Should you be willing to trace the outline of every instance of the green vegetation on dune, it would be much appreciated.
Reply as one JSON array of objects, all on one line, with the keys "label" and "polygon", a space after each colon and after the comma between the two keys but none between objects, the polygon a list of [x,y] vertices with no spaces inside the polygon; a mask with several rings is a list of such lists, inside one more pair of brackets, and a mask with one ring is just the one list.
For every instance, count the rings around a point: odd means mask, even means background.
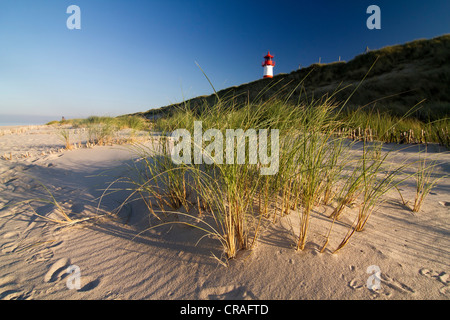
[{"label": "green vegetation on dune", "polygon": [[[450,35],[444,35],[433,39],[414,41],[406,44],[391,46],[361,54],[347,62],[335,62],[327,64],[315,64],[287,74],[280,74],[271,79],[262,79],[238,86],[221,90],[209,96],[197,97],[184,102],[146,111],[138,114],[151,119],[169,115],[186,106],[197,111],[210,108],[216,104],[218,98],[223,100],[232,97],[235,105],[242,106],[248,103],[256,103],[268,101],[275,95],[280,98],[284,98],[293,103],[300,101],[307,103],[315,97],[333,96],[336,101],[345,101],[351,95],[346,107],[349,111],[353,110],[382,113],[397,117],[403,117],[412,108],[421,102],[420,108],[409,114],[408,118],[415,118],[425,124],[450,117],[450,47]],[[364,83],[359,82],[365,77]],[[358,90],[354,91],[359,84]],[[373,64],[373,68],[368,72]]]},{"label": "green vegetation on dune", "polygon": [[73,126],[74,128],[81,127],[87,127],[91,125],[105,125],[113,127],[117,129],[127,129],[127,128],[135,130],[149,130],[149,122],[144,117],[135,115],[125,115],[117,117],[99,116],[91,116],[87,118],[81,119],[70,119],[58,121],[52,121],[46,124],[49,125],[62,125],[67,124]]},{"label": "green vegetation on dune", "polygon": [[[101,145],[105,145],[113,143],[133,142],[137,131],[149,131],[151,128],[151,124],[148,120],[141,116],[131,115],[133,116],[107,117],[91,116],[84,119],[72,119],[57,121],[51,121],[46,125],[57,126],[60,137],[64,142],[66,150],[74,148],[70,138],[71,133],[68,127],[75,130],[79,128],[85,132],[87,141],[85,146]],[[129,129],[131,130],[127,138],[119,137],[119,131],[123,129]]]},{"label": "green vegetation on dune", "polygon": [[283,112],[278,106],[286,104],[295,105],[301,104],[308,105],[319,97],[327,97],[337,105],[345,105],[339,116],[339,120],[343,122],[339,132],[353,139],[379,140],[384,142],[407,143],[424,143],[433,142],[449,146],[450,90],[450,34],[429,40],[418,40],[406,44],[391,46],[359,55],[348,62],[335,62],[327,64],[317,64],[286,74],[277,75],[272,79],[263,79],[218,91],[211,95],[194,98],[180,103],[140,113],[113,118],[92,116],[86,119],[77,119],[54,122],[60,124],[66,123],[75,126],[91,126],[95,124],[101,124],[117,128],[148,129],[150,124],[146,119],[157,121],[159,126],[188,127],[190,123],[185,123],[190,115],[197,116],[216,108],[219,102],[227,101],[220,107],[223,114],[232,104],[233,112],[248,105],[270,104],[275,112]]},{"label": "green vegetation on dune", "polygon": [[164,122],[174,122],[176,118],[182,118],[181,110],[198,115],[214,107],[218,101],[232,101],[233,107],[238,109],[249,104],[271,103],[277,99],[293,105],[300,103],[307,104],[319,97],[332,97],[332,101],[345,105],[338,118],[343,121],[341,132],[346,133],[352,138],[401,143],[423,143],[434,142],[449,146],[450,93],[450,34],[428,40],[418,40],[402,45],[391,46],[359,55],[349,62],[336,62],[328,64],[315,64],[288,74],[277,75],[272,79],[263,79],[216,92],[212,95],[194,98],[181,103],[147,111],[138,115]]},{"label": "green vegetation on dune", "polygon": [[[327,64],[315,64],[287,74],[279,74],[270,79],[262,79],[238,86],[224,89],[212,95],[194,98],[184,102],[146,111],[141,114],[149,118],[171,113],[186,103],[191,107],[196,109],[206,104],[210,107],[215,104],[217,98],[233,97],[236,104],[244,105],[248,102],[256,103],[270,99],[276,93],[279,97],[282,93],[294,103],[301,99],[308,101],[314,97],[318,97],[334,95],[336,101],[345,101],[361,80],[367,75],[366,79],[352,96],[347,105],[348,109],[358,109],[363,106],[370,106],[395,116],[402,116],[420,101],[424,101],[421,109],[411,115],[424,122],[437,120],[450,116],[450,51],[450,35],[443,36],[428,40],[419,40],[401,45],[391,46],[361,54],[347,62],[335,62]],[[368,71],[376,60],[376,62],[369,74]]]},{"label": "green vegetation on dune", "polygon": [[[265,237],[263,229],[286,216],[296,217],[292,230],[278,236],[298,250],[305,250],[313,226],[318,222],[310,217],[317,212],[335,209],[329,217],[322,217],[329,222],[329,231],[322,237],[321,252],[339,252],[359,232],[363,231],[370,217],[385,200],[388,192],[399,187],[407,180],[418,178],[418,191],[414,202],[420,204],[438,181],[431,174],[435,165],[425,152],[417,173],[410,170],[418,165],[412,160],[397,161],[394,151],[383,148],[383,144],[361,134],[350,141],[346,129],[359,126],[371,127],[377,135],[389,134],[393,127],[401,131],[403,126],[414,128],[420,121],[416,119],[403,119],[380,113],[342,110],[340,105],[327,98],[294,104],[276,97],[269,101],[238,106],[232,97],[221,100],[210,108],[194,109],[186,105],[168,116],[157,119],[154,128],[162,134],[155,137],[151,148],[135,146],[139,164],[132,168],[133,173],[119,179],[132,194],[121,204],[119,209],[133,201],[143,202],[152,218],[152,228],[170,224],[185,224],[202,231],[208,236],[218,240],[223,249],[223,256],[214,258],[223,261],[236,258],[239,251],[252,249],[256,243]],[[259,162],[252,162],[250,155],[252,151],[267,148],[267,140],[252,140],[246,133],[266,131],[279,142],[271,145],[269,154],[277,156],[269,163],[263,162],[259,152]],[[234,137],[231,149],[222,145],[228,132],[242,129],[242,135]],[[272,165],[276,161],[277,170],[271,174],[261,174],[261,169]],[[179,128],[195,142],[183,135],[181,141],[172,133]],[[200,134],[203,138],[195,141],[197,123],[201,123]],[[188,161],[180,163],[173,161],[174,151],[177,155]],[[189,143],[186,149],[174,149],[186,139]],[[240,148],[244,149],[244,162],[239,163]],[[359,209],[356,214],[347,208],[353,205]],[[200,151],[201,162],[195,160]],[[342,233],[346,228],[348,233],[342,238]],[[343,216],[354,223],[344,222]],[[213,131],[213,138],[207,135]]]}]

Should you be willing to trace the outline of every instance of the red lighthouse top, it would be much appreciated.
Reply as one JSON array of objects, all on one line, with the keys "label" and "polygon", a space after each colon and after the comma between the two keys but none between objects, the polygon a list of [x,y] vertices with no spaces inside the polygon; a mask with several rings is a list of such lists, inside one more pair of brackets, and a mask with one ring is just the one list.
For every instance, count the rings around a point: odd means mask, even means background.
[{"label": "red lighthouse top", "polygon": [[265,58],[265,62],[264,60],[262,67],[270,65],[271,66],[275,66],[275,62],[272,60],[274,57],[274,56],[270,54],[270,50],[267,55],[263,58]]}]

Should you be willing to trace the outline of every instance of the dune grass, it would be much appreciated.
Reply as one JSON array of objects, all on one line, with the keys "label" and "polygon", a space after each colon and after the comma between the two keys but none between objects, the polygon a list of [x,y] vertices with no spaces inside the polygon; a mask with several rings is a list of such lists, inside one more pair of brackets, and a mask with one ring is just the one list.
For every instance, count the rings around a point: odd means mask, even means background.
[{"label": "dune grass", "polygon": [[[70,150],[74,148],[70,141],[70,137],[71,129],[83,129],[87,134],[86,146],[105,145],[109,145],[113,143],[123,143],[132,142],[135,140],[137,131],[149,131],[151,127],[151,123],[146,119],[140,116],[134,115],[128,115],[126,116],[115,117],[99,116],[93,116],[83,119],[72,119],[57,121],[51,121],[46,125],[56,126],[60,137],[63,141],[66,149]],[[129,129],[128,138],[123,138],[118,136],[119,130]]]},{"label": "dune grass", "polygon": [[[390,161],[391,153],[382,150],[383,142],[370,141],[366,139],[351,139],[342,133],[342,128],[347,124],[362,123],[359,113],[342,114],[340,105],[333,103],[331,98],[325,98],[295,105],[275,97],[265,102],[238,107],[233,103],[233,99],[219,100],[211,107],[204,106],[201,111],[187,107],[181,108],[170,117],[157,119],[154,129],[159,133],[150,149],[135,144],[134,151],[139,157],[139,164],[132,168],[134,173],[119,180],[128,183],[131,194],[122,204],[132,201],[144,201],[151,217],[156,217],[157,225],[164,225],[168,223],[183,223],[202,230],[208,235],[214,237],[221,243],[226,260],[235,258],[239,251],[250,249],[258,242],[263,227],[293,213],[298,215],[299,226],[294,247],[300,251],[305,249],[308,238],[312,211],[319,206],[333,204],[335,210],[329,219],[330,227],[322,253],[328,244],[334,222],[341,218],[345,208],[355,202],[359,207],[359,212],[353,224],[349,225],[349,232],[333,252],[341,250],[356,232],[362,231],[370,217],[384,200],[383,196],[402,181],[405,167],[411,165],[407,163],[396,164]],[[203,139],[201,145],[192,145],[190,164],[175,164],[170,155],[175,142],[170,136],[175,129],[185,129],[194,137],[195,127],[201,121],[203,135],[209,129],[216,129],[225,135],[228,130],[242,129],[245,133],[249,130],[277,129],[279,133],[279,170],[273,175],[260,175],[261,163],[249,163],[250,146],[254,142],[241,135],[242,141],[236,140],[232,154],[216,153],[199,164],[195,162],[194,149],[211,151],[215,138]],[[236,147],[245,146],[245,161],[239,164]],[[386,130],[399,124],[403,119],[396,119],[380,130]],[[231,157],[234,162],[218,161],[219,157]],[[375,115],[382,121],[382,115]]]},{"label": "dune grass", "polygon": [[74,148],[73,147],[71,144],[70,139],[70,130],[69,130],[65,128],[60,128],[58,131],[60,137],[64,143],[65,144],[65,148],[66,150],[70,150]]},{"label": "dune grass", "polygon": [[427,154],[425,151],[425,155],[418,160],[417,165],[417,171],[415,175],[414,174],[416,184],[415,197],[412,209],[413,212],[419,212],[422,206],[425,199],[431,191],[434,186],[442,179],[446,176],[436,176],[434,175],[436,168],[437,164],[438,164],[436,160],[432,160],[427,158]]},{"label": "dune grass", "polygon": [[[93,219],[92,217],[74,219],[73,217],[71,218],[69,213],[63,206],[55,197],[49,189],[41,182],[37,180],[37,182],[46,192],[47,196],[40,197],[18,202],[16,206],[23,204],[27,204],[34,215],[44,220],[64,227],[71,226]],[[53,206],[55,209],[55,213],[57,213],[57,216],[50,217],[37,213],[33,206],[36,203]]]},{"label": "dune grass", "polygon": [[[138,159],[130,174],[115,181],[105,190],[104,197],[124,188],[114,189],[117,182],[125,183],[130,194],[117,210],[132,201],[142,201],[157,223],[155,227],[172,223],[181,223],[203,230],[205,234],[216,238],[222,247],[226,260],[236,258],[238,251],[252,249],[263,234],[261,228],[292,214],[298,215],[299,226],[292,247],[300,251],[305,250],[310,230],[311,216],[316,208],[325,205],[334,207],[328,220],[330,225],[321,253],[327,247],[336,221],[342,218],[347,208],[353,204],[359,209],[353,223],[348,224],[348,232],[332,252],[336,253],[343,249],[355,234],[364,230],[370,218],[385,199],[385,194],[413,175],[416,179],[417,191],[413,210],[419,210],[425,198],[439,180],[432,176],[436,165],[425,159],[419,161],[416,173],[405,176],[405,169],[412,167],[413,163],[396,163],[391,160],[392,152],[383,150],[383,144],[439,143],[448,147],[450,143],[448,131],[449,118],[436,119],[411,116],[420,110],[420,102],[404,114],[381,112],[382,108],[370,110],[366,108],[344,108],[351,96],[342,104],[334,100],[344,89],[318,99],[310,97],[291,99],[303,89],[298,85],[288,94],[267,96],[270,88],[285,85],[280,83],[270,83],[257,94],[256,98],[237,104],[243,97],[219,95],[214,88],[214,103],[195,104],[183,103],[171,109],[170,113],[155,120],[153,129],[160,133],[150,148],[137,145],[133,147]],[[201,164],[196,163],[195,150],[211,150],[217,137],[195,141],[190,154],[191,162],[187,164],[176,164],[171,157],[174,142],[170,136],[175,129],[184,129],[195,137],[195,125],[201,121],[203,135],[210,129],[216,129],[224,135],[230,130],[255,131],[277,129],[279,146],[278,171],[272,175],[261,175],[260,170],[265,164],[249,162],[250,147],[259,148],[261,141],[251,141],[244,136],[236,139],[231,153],[221,153],[215,150],[214,156],[204,158]],[[65,120],[69,124],[91,128],[92,141],[105,141],[109,130],[125,127],[135,129],[148,128],[148,124],[135,117],[90,117],[86,119]],[[392,69],[392,64],[378,63],[373,70],[376,75],[382,74],[384,68]],[[374,53],[361,56],[356,62],[367,67]],[[246,151],[243,161],[238,160],[238,146],[244,147]],[[233,159],[232,163],[220,161],[218,157]],[[368,68],[355,68],[364,75]]]},{"label": "dune grass", "polygon": [[343,112],[340,117],[344,124],[340,129],[339,133],[345,135],[350,138],[369,141],[381,141],[387,143],[410,144],[417,144],[438,143],[446,147],[450,147],[450,137],[448,130],[450,123],[450,119],[445,117],[438,120],[425,122],[411,116],[417,108],[413,108],[407,112],[407,114],[401,117],[391,115],[386,112],[382,113],[378,111],[374,112],[360,108],[356,110]]},{"label": "dune grass", "polygon": [[80,119],[70,119],[58,121],[52,121],[46,124],[49,125],[70,125],[74,128],[85,128],[97,125],[112,127],[119,129],[145,130],[149,130],[150,124],[148,120],[143,117],[135,115],[126,115],[124,116],[115,117],[103,116],[90,116],[86,118]]},{"label": "dune grass", "polygon": [[[348,233],[333,252],[339,252],[356,233],[364,229],[370,217],[384,200],[384,195],[404,180],[404,169],[412,164],[390,162],[391,152],[383,151],[383,142],[410,143],[430,143],[441,133],[441,140],[445,141],[448,120],[425,124],[407,116],[397,117],[361,109],[350,111],[343,108],[344,104],[336,103],[333,95],[315,99],[300,99],[294,104],[289,97],[275,95],[255,103],[249,102],[242,106],[235,103],[235,97],[217,97],[213,105],[204,104],[192,107],[187,103],[181,105],[168,116],[159,118],[153,124],[154,131],[158,133],[150,147],[136,144],[132,148],[138,159],[130,174],[111,183],[102,197],[123,189],[114,187],[118,183],[125,183],[130,194],[119,207],[118,211],[129,202],[141,200],[157,223],[152,228],[170,223],[181,223],[203,230],[205,234],[216,238],[222,246],[225,260],[236,258],[238,251],[252,249],[262,235],[262,228],[292,214],[298,215],[299,224],[293,245],[298,251],[305,250],[310,230],[311,214],[319,207],[325,205],[335,207],[329,219],[330,227],[321,251],[324,252],[329,242],[336,220],[341,219],[349,205],[355,204],[359,210],[354,222],[348,225]],[[262,140],[253,141],[243,133],[269,132],[268,139],[276,136],[277,144],[268,146],[271,155],[278,150],[277,171],[268,175],[261,174],[261,169],[267,167],[267,163],[250,161],[250,153],[261,148]],[[195,140],[189,150],[183,150],[183,157],[189,159],[189,163],[175,163],[172,157],[175,141],[171,134],[178,129],[184,129]],[[99,128],[118,127],[120,123],[141,128],[140,120],[133,118],[117,119],[91,117],[75,124],[95,126]],[[231,131],[235,133],[239,130],[244,134],[235,136],[230,150],[218,150],[215,144],[220,137],[211,133],[209,129],[224,136]],[[431,182],[425,164],[417,178],[421,178],[422,200],[436,184]],[[202,139],[196,141],[196,129],[200,122]],[[206,151],[198,162],[198,150]],[[245,149],[243,159],[237,148]],[[266,87],[260,94],[265,95]]]}]

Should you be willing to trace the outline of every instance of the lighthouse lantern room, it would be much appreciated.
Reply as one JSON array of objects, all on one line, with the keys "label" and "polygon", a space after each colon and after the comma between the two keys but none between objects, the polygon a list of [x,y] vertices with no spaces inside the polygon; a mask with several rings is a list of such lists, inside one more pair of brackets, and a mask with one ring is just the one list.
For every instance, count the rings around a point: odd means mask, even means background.
[{"label": "lighthouse lantern room", "polygon": [[263,58],[265,58],[265,60],[262,65],[264,68],[264,74],[263,78],[273,78],[273,69],[275,65],[275,63],[273,60],[274,56],[270,55],[270,50],[267,55]]}]

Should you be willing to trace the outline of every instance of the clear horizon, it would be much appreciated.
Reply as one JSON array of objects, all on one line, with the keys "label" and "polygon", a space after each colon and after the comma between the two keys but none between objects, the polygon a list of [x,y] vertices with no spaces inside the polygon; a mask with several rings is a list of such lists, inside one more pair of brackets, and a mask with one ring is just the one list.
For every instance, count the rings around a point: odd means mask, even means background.
[{"label": "clear horizon", "polygon": [[[200,65],[217,90],[261,79],[263,74],[261,63],[268,50],[275,56],[275,74],[288,73],[317,62],[328,63],[341,59],[348,62],[367,48],[378,49],[419,39],[428,39],[450,33],[450,1],[365,1],[338,3],[334,1],[280,1],[232,1],[222,2],[200,1],[135,1],[61,0],[23,1],[3,0],[0,5],[0,120],[3,124],[6,115],[52,118],[84,118],[91,115],[114,116],[157,108],[198,96],[212,94],[213,90],[196,64]],[[381,30],[369,30],[365,24],[369,16],[365,9],[374,4],[381,8]],[[66,23],[70,15],[66,11],[71,4],[81,8],[81,30],[68,30]]]}]

